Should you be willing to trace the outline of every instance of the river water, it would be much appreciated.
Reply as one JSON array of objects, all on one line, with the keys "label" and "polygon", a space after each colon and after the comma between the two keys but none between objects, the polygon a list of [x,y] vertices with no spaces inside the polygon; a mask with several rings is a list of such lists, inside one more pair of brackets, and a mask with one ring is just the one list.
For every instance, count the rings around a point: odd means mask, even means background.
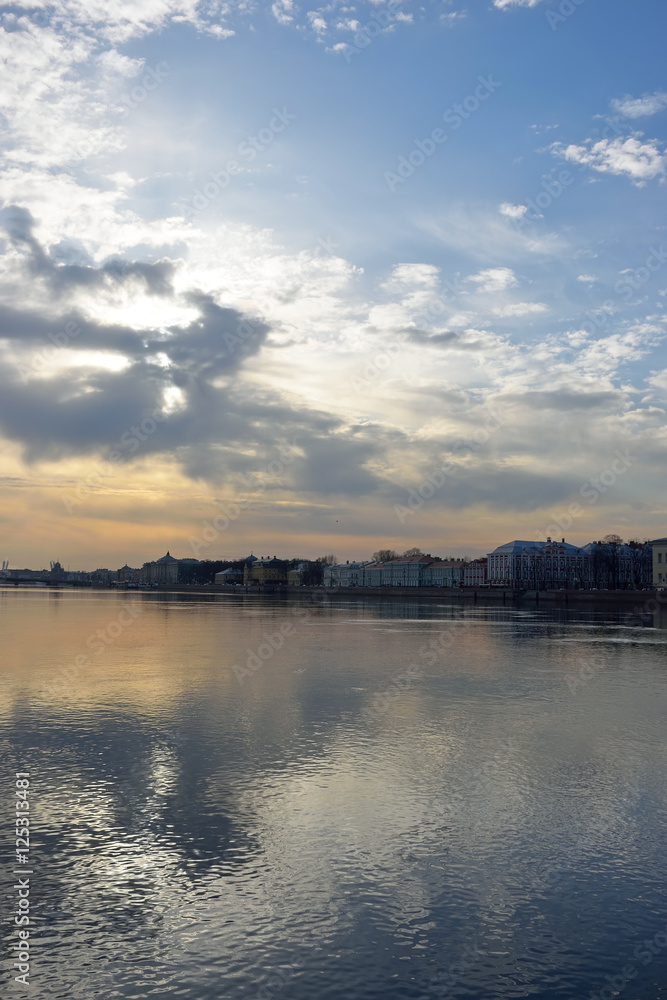
[{"label": "river water", "polygon": [[[657,613],[643,620],[624,614],[362,600],[297,601],[204,595],[10,589],[0,590],[0,745],[3,779],[1,816],[3,996],[265,1000],[507,998],[656,1000],[667,995],[666,764],[667,619]],[[30,988],[14,981],[12,947],[17,941],[17,870],[30,872]],[[15,860],[15,772],[29,772],[30,846],[27,865]]]}]

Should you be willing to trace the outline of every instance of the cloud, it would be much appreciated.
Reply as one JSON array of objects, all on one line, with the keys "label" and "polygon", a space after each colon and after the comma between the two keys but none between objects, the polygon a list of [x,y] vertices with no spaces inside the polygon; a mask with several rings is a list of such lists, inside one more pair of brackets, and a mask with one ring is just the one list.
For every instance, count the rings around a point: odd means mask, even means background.
[{"label": "cloud", "polygon": [[483,270],[477,274],[470,276],[465,280],[478,284],[480,292],[487,292],[491,293],[503,291],[518,284],[516,277],[511,269],[506,267],[497,267]]},{"label": "cloud", "polygon": [[520,204],[514,205],[510,203],[503,203],[499,205],[499,212],[504,216],[513,220],[521,218],[527,213],[527,206]]},{"label": "cloud", "polygon": [[498,9],[504,10],[518,7],[531,8],[538,5],[543,0],[493,0],[493,6]]},{"label": "cloud", "polygon": [[516,317],[543,313],[547,311],[547,306],[543,303],[535,303],[519,302],[495,308],[492,313],[499,317]]},{"label": "cloud", "polygon": [[651,94],[646,94],[638,98],[634,98],[627,96],[621,99],[615,99],[610,103],[613,110],[627,118],[633,119],[653,115],[667,108],[667,92],[657,91]]},{"label": "cloud", "polygon": [[659,149],[656,139],[642,143],[637,137],[619,138],[613,140],[605,139],[597,141],[588,140],[586,145],[573,145],[565,146],[561,143],[554,143],[550,148],[553,154],[560,156],[569,161],[589,166],[597,172],[628,176],[636,185],[641,186],[649,180],[664,174],[666,163],[664,153]]},{"label": "cloud", "polygon": [[12,205],[0,211],[0,226],[5,229],[14,245],[27,251],[29,262],[28,270],[32,278],[45,280],[58,297],[79,288],[97,292],[106,287],[139,283],[151,295],[167,296],[172,293],[172,280],[175,269],[174,262],[167,260],[152,263],[142,262],[132,262],[115,257],[103,262],[100,266],[59,263],[48,256],[34,236],[35,220],[28,210],[20,206]]}]

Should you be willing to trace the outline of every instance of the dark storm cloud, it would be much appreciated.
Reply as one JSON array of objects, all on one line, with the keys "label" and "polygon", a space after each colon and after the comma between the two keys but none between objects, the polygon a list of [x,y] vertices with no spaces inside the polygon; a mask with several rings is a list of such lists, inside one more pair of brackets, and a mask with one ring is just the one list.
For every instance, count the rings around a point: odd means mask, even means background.
[{"label": "dark storm cloud", "polygon": [[445,331],[435,334],[429,334],[421,330],[408,329],[404,330],[409,340],[415,343],[427,345],[445,349],[452,349],[460,351],[473,352],[489,350],[490,346],[488,342],[480,339],[470,339],[467,334],[462,334],[452,331]]},{"label": "dark storm cloud", "polygon": [[[271,460],[280,441],[295,442],[303,459],[296,466],[303,491],[367,493],[376,490],[380,482],[364,466],[382,446],[340,426],[341,422],[328,414],[287,404],[279,395],[245,385],[241,372],[261,350],[271,329],[265,322],[217,304],[211,296],[194,290],[185,299],[197,312],[192,322],[159,330],[137,330],[123,324],[103,324],[72,314],[64,318],[55,307],[53,317],[38,312],[0,307],[0,336],[17,362],[0,368],[0,430],[8,438],[21,444],[27,462],[71,456],[121,454],[123,462],[158,453],[174,456],[188,477],[222,483],[229,474],[254,472]],[[3,211],[1,220],[15,245],[24,246],[29,256],[26,266],[30,274],[48,279],[55,302],[65,289],[95,288],[111,280],[121,282],[141,278],[153,294],[171,298],[170,267],[110,262],[98,267],[56,263],[47,257],[33,234],[34,221],[27,210],[15,207]],[[102,352],[125,362],[125,368],[112,370],[96,364],[73,364],[86,351]],[[172,411],[164,411],[170,388],[179,390],[179,399]],[[143,421],[151,432],[136,434]]]},{"label": "dark storm cloud", "polygon": [[[497,510],[511,512],[528,512],[566,500],[578,492],[582,481],[573,476],[554,475],[504,467],[493,461],[483,462],[474,468],[468,468],[453,456],[453,469],[448,472],[443,483],[441,477],[436,476],[435,481],[440,483],[423,506],[444,509],[462,510],[477,505],[492,507]],[[406,486],[392,488],[392,502],[404,504],[426,483],[434,484],[432,474],[443,466],[439,465],[425,466],[422,478]]]},{"label": "dark storm cloud", "polygon": [[380,486],[380,480],[366,468],[366,463],[383,450],[379,438],[372,439],[353,430],[344,435],[315,438],[304,445],[308,461],[295,470],[296,485],[305,492],[335,493],[357,496],[366,495],[375,491]]},{"label": "dark storm cloud", "polygon": [[111,258],[98,267],[88,265],[59,263],[47,254],[34,236],[35,220],[28,210],[19,206],[9,206],[0,212],[0,223],[5,229],[15,246],[24,248],[28,254],[28,270],[31,277],[45,279],[56,296],[78,289],[94,290],[107,286],[124,284],[138,281],[144,285],[147,292],[152,295],[167,296],[173,294],[172,279],[175,268],[171,261],[160,261],[153,263],[126,261],[120,258]]},{"label": "dark storm cloud", "polygon": [[552,409],[569,413],[578,410],[587,410],[598,409],[615,411],[622,407],[627,398],[626,394],[621,391],[600,391],[580,392],[563,389],[550,391],[530,391],[518,394],[506,394],[502,396],[501,402],[508,402],[517,403],[533,409],[542,410]]}]

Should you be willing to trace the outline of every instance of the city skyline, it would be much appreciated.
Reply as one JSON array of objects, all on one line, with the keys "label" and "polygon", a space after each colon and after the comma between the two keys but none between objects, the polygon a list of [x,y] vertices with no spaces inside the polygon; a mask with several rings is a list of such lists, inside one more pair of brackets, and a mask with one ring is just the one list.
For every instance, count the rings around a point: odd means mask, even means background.
[{"label": "city skyline", "polygon": [[5,159],[0,171],[0,427],[2,519],[0,559],[29,566],[68,554],[70,562],[112,565],[141,550],[192,552],[191,540],[218,522],[216,544],[240,552],[274,549],[277,540],[307,558],[334,551],[342,559],[391,545],[432,547],[473,558],[490,550],[496,539],[561,535],[580,545],[613,530],[626,538],[657,538],[665,534],[664,470],[667,375],[664,358],[667,241],[663,224],[667,154],[667,95],[661,47],[667,12],[651,2],[574,5],[544,0],[458,0],[415,8],[407,0],[301,9],[291,0],[239,8],[193,0],[148,0],[99,8],[58,0],[43,9],[18,2],[2,16],[0,43],[5,64]]}]

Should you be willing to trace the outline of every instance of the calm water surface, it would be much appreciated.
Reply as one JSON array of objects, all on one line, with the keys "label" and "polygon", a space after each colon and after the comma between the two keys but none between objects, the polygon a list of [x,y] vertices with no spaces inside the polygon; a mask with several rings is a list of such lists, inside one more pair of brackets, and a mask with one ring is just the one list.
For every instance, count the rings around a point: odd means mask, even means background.
[{"label": "calm water surface", "polygon": [[[1,590],[0,748],[4,779],[1,812],[3,996],[298,1000],[475,998],[667,999],[666,763],[667,620],[657,615],[641,626],[624,614],[341,600],[314,603],[218,596],[12,590]],[[15,943],[14,776],[17,770],[31,773],[31,989],[12,982],[10,947]]]}]

